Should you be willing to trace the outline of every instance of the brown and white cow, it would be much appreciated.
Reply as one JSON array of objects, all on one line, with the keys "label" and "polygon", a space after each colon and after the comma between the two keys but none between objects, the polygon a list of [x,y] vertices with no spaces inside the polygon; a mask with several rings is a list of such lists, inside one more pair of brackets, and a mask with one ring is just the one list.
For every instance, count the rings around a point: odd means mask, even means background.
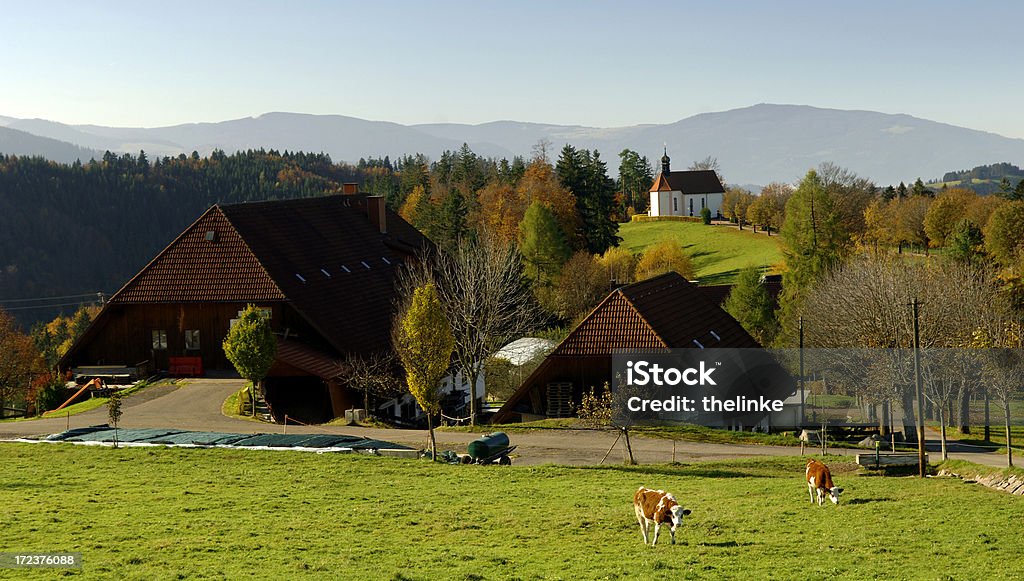
[{"label": "brown and white cow", "polygon": [[844,489],[835,486],[832,479],[829,469],[826,465],[814,459],[809,459],[807,465],[805,473],[807,483],[812,504],[815,502],[815,491],[817,494],[817,502],[820,507],[823,504],[826,494],[834,504],[838,504],[839,500],[839,495]]},{"label": "brown and white cow", "polygon": [[675,531],[682,523],[683,516],[691,514],[690,509],[685,509],[678,503],[673,495],[662,490],[652,490],[641,486],[634,495],[634,507],[637,520],[640,525],[645,545],[648,543],[648,529],[651,522],[655,524],[653,540],[650,544],[654,546],[657,541],[661,525],[666,524],[670,525],[672,544],[675,544]]}]

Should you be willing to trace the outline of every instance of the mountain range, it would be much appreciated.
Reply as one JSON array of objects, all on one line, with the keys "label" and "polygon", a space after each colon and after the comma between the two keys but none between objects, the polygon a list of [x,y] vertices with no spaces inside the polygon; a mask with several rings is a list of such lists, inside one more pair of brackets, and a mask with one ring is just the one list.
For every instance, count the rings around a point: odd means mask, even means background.
[{"label": "mountain range", "polygon": [[899,114],[819,108],[801,105],[760,104],[744,108],[696,115],[671,123],[608,128],[502,121],[480,124],[431,124],[407,125],[335,115],[277,113],[213,123],[196,123],[154,128],[123,128],[92,125],[69,125],[41,119],[22,119],[0,116],[0,153],[41,155],[59,162],[101,156],[103,151],[138,153],[142,149],[151,157],[222,149],[227,152],[257,148],[328,153],[335,161],[355,162],[363,158],[422,153],[435,160],[444,150],[456,150],[466,143],[479,155],[498,157],[528,156],[540,139],[550,142],[549,156],[555,157],[564,144],[599,150],[614,175],[618,164],[617,154],[626,147],[647,156],[657,166],[664,146],[673,160],[673,169],[683,169],[695,160],[715,156],[728,183],[763,184],[773,181],[793,182],[822,162],[831,161],[883,185],[937,177],[948,171],[1004,161],[1020,164],[1024,161],[1024,140]]}]

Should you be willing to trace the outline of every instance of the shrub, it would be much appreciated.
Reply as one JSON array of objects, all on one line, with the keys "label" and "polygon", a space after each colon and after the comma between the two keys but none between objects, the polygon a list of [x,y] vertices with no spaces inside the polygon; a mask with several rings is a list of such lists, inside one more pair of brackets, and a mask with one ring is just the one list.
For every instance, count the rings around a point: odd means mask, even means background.
[{"label": "shrub", "polygon": [[35,396],[36,413],[40,415],[45,412],[56,408],[62,404],[66,399],[67,393],[64,380],[57,376],[50,375],[38,390]]},{"label": "shrub", "polygon": [[631,221],[634,222],[646,222],[669,221],[687,222],[698,223],[702,222],[702,218],[693,216],[652,216],[644,214],[637,214],[632,216]]}]

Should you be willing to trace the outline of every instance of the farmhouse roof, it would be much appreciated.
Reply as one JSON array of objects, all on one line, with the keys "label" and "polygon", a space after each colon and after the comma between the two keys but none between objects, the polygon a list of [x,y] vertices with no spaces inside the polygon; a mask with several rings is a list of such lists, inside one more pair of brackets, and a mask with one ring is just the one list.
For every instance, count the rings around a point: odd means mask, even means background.
[{"label": "farmhouse roof", "polygon": [[660,172],[650,191],[679,191],[688,194],[724,193],[724,188],[715,171],[711,170],[695,170],[691,171],[678,171]]},{"label": "farmhouse roof", "polygon": [[704,294],[699,287],[673,271],[615,290],[554,349],[552,356],[579,355],[608,355],[615,349],[643,349],[707,347],[755,348],[760,346],[737,322]]},{"label": "farmhouse roof", "polygon": [[394,293],[394,272],[403,260],[429,242],[414,228],[393,212],[383,209],[383,228],[370,216],[384,200],[359,194],[239,204],[211,207],[109,300],[113,303],[262,302],[287,301],[340,352],[385,349],[388,344]]}]

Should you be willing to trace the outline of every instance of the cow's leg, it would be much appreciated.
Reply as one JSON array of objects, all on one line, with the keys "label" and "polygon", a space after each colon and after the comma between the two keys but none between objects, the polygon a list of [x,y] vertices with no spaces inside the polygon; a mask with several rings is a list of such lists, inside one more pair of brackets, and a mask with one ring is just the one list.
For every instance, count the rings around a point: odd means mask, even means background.
[{"label": "cow's leg", "polygon": [[815,489],[812,483],[808,482],[808,488],[810,497],[810,501],[813,505],[815,502]]},{"label": "cow's leg", "polygon": [[657,542],[660,530],[661,524],[660,522],[656,522],[655,525],[654,530],[654,534],[653,539],[651,543],[651,546],[655,546]]},{"label": "cow's leg", "polygon": [[670,527],[671,539],[671,544],[675,544],[676,543],[675,538],[675,527]]},{"label": "cow's leg", "polygon": [[642,514],[640,508],[637,507],[635,510],[636,517],[641,530],[642,535],[645,546],[648,541],[648,523],[646,518]]}]

